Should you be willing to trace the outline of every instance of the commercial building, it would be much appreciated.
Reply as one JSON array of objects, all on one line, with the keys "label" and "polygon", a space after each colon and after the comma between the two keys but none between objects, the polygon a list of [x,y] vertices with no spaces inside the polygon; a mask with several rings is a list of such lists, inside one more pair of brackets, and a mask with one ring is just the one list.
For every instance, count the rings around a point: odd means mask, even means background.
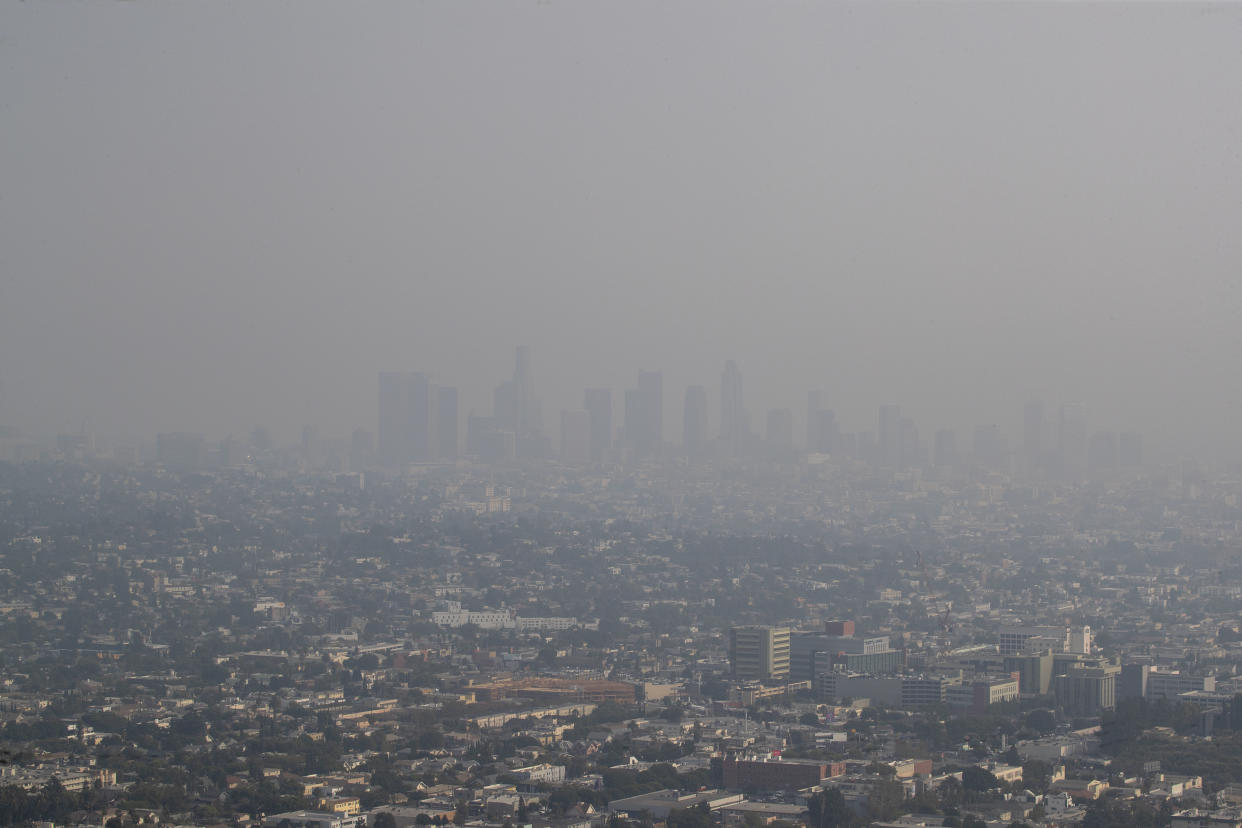
[{"label": "commercial building", "polygon": [[411,462],[428,462],[444,457],[450,458],[456,455],[457,437],[457,389],[444,389],[443,399],[438,388],[426,374],[414,372],[381,372],[378,376],[378,418],[377,459],[383,465],[399,467]]},{"label": "commercial building", "polygon": [[856,675],[836,672],[826,672],[817,677],[818,697],[824,702],[837,702],[847,699],[855,700],[864,699],[891,706],[897,706],[902,703],[903,677],[894,676]]},{"label": "commercial building", "polygon": [[824,779],[843,775],[847,769],[844,762],[771,758],[739,759],[727,756],[723,761],[723,781],[725,788],[732,790],[765,791],[792,791],[819,785]]},{"label": "commercial building", "polygon": [[351,814],[301,810],[274,814],[265,817],[263,821],[264,828],[366,828],[367,818],[365,814]]},{"label": "commercial building", "polygon": [[999,649],[1001,654],[1014,655],[1028,651],[1037,651],[1050,650],[1056,652],[1065,652],[1068,648],[1069,631],[1067,627],[1043,626],[1005,626],[999,630]]},{"label": "commercial building", "polygon": [[660,821],[666,820],[671,811],[705,805],[711,812],[741,802],[744,798],[743,794],[725,792],[718,790],[707,790],[696,792],[685,792],[669,789],[665,789],[649,793],[612,800],[608,805],[610,813],[638,815],[644,813],[653,820]]},{"label": "commercial building", "polygon": [[1214,676],[1198,676],[1186,674],[1179,671],[1165,671],[1153,668],[1147,671],[1144,696],[1149,702],[1162,699],[1173,700],[1182,693],[1199,691],[1213,694],[1216,690],[1216,680]]},{"label": "commercial building", "polygon": [[1013,676],[979,677],[969,682],[946,688],[945,700],[951,708],[977,714],[986,713],[989,707],[996,704],[1015,701],[1019,698],[1019,680]]},{"label": "commercial building", "polygon": [[1233,808],[1214,811],[1201,810],[1194,808],[1176,812],[1171,815],[1171,828],[1242,828],[1242,810]]},{"label": "commercial building", "polygon": [[945,701],[947,692],[950,688],[961,684],[960,674],[954,677],[944,676],[911,676],[902,678],[901,695],[901,706],[908,709],[934,704],[939,704]]},{"label": "commercial building", "polygon": [[1018,673],[1020,692],[1025,695],[1047,695],[1051,690],[1054,658],[1050,650],[1039,653],[1005,656],[1003,660],[1003,668],[1006,673]]},{"label": "commercial building", "polygon": [[781,627],[746,626],[732,628],[730,632],[729,653],[732,674],[735,678],[759,680],[787,678],[790,673],[790,629]]},{"label": "commercial building", "polygon": [[706,389],[700,385],[694,385],[687,388],[685,397],[683,427],[683,445],[687,455],[693,460],[701,459],[706,453],[709,441],[707,399]]},{"label": "commercial building", "polygon": [[597,463],[602,460],[605,452],[612,447],[612,425],[613,411],[612,390],[605,388],[589,388],[584,393],[584,409],[588,412],[590,423],[591,460]]},{"label": "commercial building", "polygon": [[721,384],[721,440],[727,454],[732,457],[740,456],[744,447],[746,427],[743,399],[742,375],[736,363],[729,359],[722,373]]},{"label": "commercial building", "polygon": [[564,765],[557,765],[546,763],[515,769],[510,772],[524,782],[553,784],[563,782],[566,777],[566,769]]},{"label": "commercial building", "polygon": [[880,674],[897,672],[904,664],[904,651],[890,649],[890,639],[886,636],[859,637],[852,634],[853,622],[843,622],[849,624],[851,634],[845,635],[798,631],[790,634],[790,676],[797,680],[810,680],[827,671]]},{"label": "commercial building", "polygon": [[1069,715],[1096,715],[1106,710],[1114,709],[1116,704],[1116,684],[1121,671],[1120,665],[1106,664],[1099,666],[1080,665],[1075,666],[1062,675],[1054,676],[1053,689],[1057,703]]}]

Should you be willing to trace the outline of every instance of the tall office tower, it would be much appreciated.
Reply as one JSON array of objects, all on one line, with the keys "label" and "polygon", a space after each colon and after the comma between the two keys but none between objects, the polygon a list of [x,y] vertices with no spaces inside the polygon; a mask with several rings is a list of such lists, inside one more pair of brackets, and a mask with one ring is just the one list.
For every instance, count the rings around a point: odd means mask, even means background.
[{"label": "tall office tower", "polygon": [[721,438],[728,456],[737,457],[741,455],[745,437],[745,418],[743,400],[742,374],[733,359],[726,362],[721,381]]},{"label": "tall office tower", "polygon": [[900,423],[900,440],[899,463],[903,467],[919,464],[922,452],[917,429],[912,418],[901,418]]},{"label": "tall office tower", "polygon": [[382,465],[392,467],[404,466],[412,458],[412,448],[406,426],[410,404],[410,393],[411,389],[410,374],[406,372],[381,372],[378,376],[378,430],[377,460]]},{"label": "tall office tower", "polygon": [[822,440],[820,432],[821,392],[817,390],[809,390],[807,396],[806,433],[806,448],[808,452],[816,452],[821,451]]},{"label": "tall office tower", "polygon": [[519,389],[517,383],[511,380],[503,382],[494,389],[493,396],[493,411],[497,427],[512,432],[518,431],[521,418],[520,413],[521,406]]},{"label": "tall office tower", "polygon": [[687,455],[692,461],[701,459],[707,454],[708,444],[708,417],[706,389],[700,385],[688,386],[685,397],[683,428],[683,444]]},{"label": "tall office tower", "polygon": [[561,461],[567,464],[584,465],[590,463],[592,458],[591,431],[591,414],[586,410],[561,410]]},{"label": "tall office tower", "polygon": [[638,376],[638,388],[625,391],[625,440],[639,458],[657,455],[663,442],[662,425],[663,400],[662,395],[662,374],[658,372],[640,372]]},{"label": "tall office tower", "polygon": [[459,448],[459,422],[458,389],[454,387],[439,386],[436,391],[437,400],[436,423],[436,452],[439,459],[456,459]]},{"label": "tall office tower", "polygon": [[790,674],[790,629],[781,627],[745,626],[730,628],[729,655],[733,676],[738,679],[753,680],[784,678]]},{"label": "tall office tower", "polygon": [[1092,476],[1098,476],[1107,475],[1118,467],[1119,454],[1117,434],[1113,432],[1097,432],[1091,436],[1088,446],[1087,457],[1088,474]]},{"label": "tall office tower", "polygon": [[1142,466],[1143,460],[1143,439],[1141,434],[1133,432],[1122,432],[1119,439],[1118,454],[1118,465],[1122,468],[1136,468]]},{"label": "tall office tower", "polygon": [[861,446],[862,441],[857,433],[838,433],[836,439],[836,446],[833,452],[841,457],[850,458],[859,458],[865,456],[865,451]]},{"label": "tall office tower", "polygon": [[437,453],[436,422],[438,413],[437,389],[426,374],[403,372],[381,372],[379,376],[378,461],[384,465],[398,467],[408,463],[434,460]]},{"label": "tall office tower", "polygon": [[410,403],[407,426],[409,430],[411,450],[411,459],[416,462],[427,462],[435,459],[437,447],[437,416],[438,412],[437,389],[426,374],[416,373],[411,376]]},{"label": "tall office tower", "polygon": [[1058,425],[1058,451],[1061,475],[1065,480],[1080,481],[1084,475],[1087,445],[1087,429],[1085,411],[1081,404],[1069,404],[1061,406]]},{"label": "tall office tower", "polygon": [[855,452],[856,457],[871,463],[880,463],[880,453],[875,433],[868,431],[861,431],[854,434]]},{"label": "tall office tower", "polygon": [[520,436],[538,435],[543,433],[541,404],[535,393],[530,346],[517,346],[515,360],[514,382],[517,398],[517,431]]},{"label": "tall office tower", "polygon": [[612,446],[612,424],[613,406],[611,389],[586,389],[584,396],[584,407],[590,417],[591,449],[591,458],[593,462],[601,462],[604,454]]},{"label": "tall office tower", "polygon": [[1043,464],[1043,456],[1044,410],[1042,402],[1033,399],[1025,405],[1023,411],[1023,457],[1027,474],[1039,472]]},{"label": "tall office tower", "polygon": [[302,462],[310,464],[314,464],[318,462],[320,453],[320,441],[317,429],[311,425],[303,425],[301,431],[300,451]]},{"label": "tall office tower", "polygon": [[645,416],[650,445],[653,453],[658,453],[663,442],[663,399],[662,372],[656,371],[645,371],[638,374],[638,389],[642,393],[646,412]]},{"label": "tall office tower", "polygon": [[480,455],[484,452],[489,434],[503,430],[497,418],[493,416],[480,416],[471,411],[467,417],[466,442],[466,454]]},{"label": "tall office tower", "polygon": [[636,388],[625,390],[623,398],[623,420],[621,432],[621,442],[636,453],[640,452],[640,446],[644,440],[644,417],[645,407],[642,392]]},{"label": "tall office tower", "polygon": [[877,425],[877,459],[880,465],[896,468],[900,465],[901,455],[901,418],[900,407],[896,405],[881,405],[878,412]]},{"label": "tall office tower", "polygon": [[835,417],[835,412],[831,410],[821,409],[815,412],[816,425],[813,431],[816,442],[809,447],[809,451],[822,452],[834,455],[838,455],[842,453],[841,437],[840,430]]},{"label": "tall office tower", "polygon": [[943,429],[937,431],[934,438],[934,466],[941,468],[949,468],[956,465],[956,448],[955,433],[951,430]]},{"label": "tall office tower", "polygon": [[771,446],[779,448],[793,448],[793,418],[791,409],[772,409],[767,413],[766,430],[766,440]]}]

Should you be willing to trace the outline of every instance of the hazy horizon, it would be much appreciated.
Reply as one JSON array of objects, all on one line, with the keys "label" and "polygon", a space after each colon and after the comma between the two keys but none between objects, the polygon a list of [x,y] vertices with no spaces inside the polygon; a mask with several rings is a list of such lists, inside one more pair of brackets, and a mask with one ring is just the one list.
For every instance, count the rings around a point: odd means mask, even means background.
[{"label": "hazy horizon", "polygon": [[491,388],[512,375],[514,345],[531,345],[546,431],[554,434],[558,410],[581,407],[584,387],[613,388],[616,426],[639,369],[664,371],[665,438],[678,440],[685,386],[706,385],[713,433],[720,425],[720,374],[728,358],[739,363],[752,427],[760,431],[767,408],[793,408],[799,434],[808,389],[818,388],[846,431],[874,430],[877,405],[896,402],[915,419],[925,442],[936,429],[998,422],[1013,444],[1025,401],[1085,404],[1090,428],[1143,432],[1150,445],[1242,457],[1242,387],[1231,374],[1242,345],[1242,106],[1242,4],[592,3],[536,3],[11,3],[0,7],[0,98],[5,126],[0,159],[0,422],[39,435],[87,430],[129,441],[177,430],[243,435],[260,423],[287,440],[305,423],[343,439],[354,426],[375,430],[378,371],[425,371],[461,389],[460,415],[491,412]]}]

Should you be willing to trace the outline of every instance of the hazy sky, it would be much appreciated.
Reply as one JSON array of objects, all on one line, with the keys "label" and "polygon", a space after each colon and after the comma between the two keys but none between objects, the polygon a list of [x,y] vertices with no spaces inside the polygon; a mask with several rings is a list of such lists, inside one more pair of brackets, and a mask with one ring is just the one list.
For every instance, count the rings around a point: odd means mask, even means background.
[{"label": "hazy sky", "polygon": [[490,412],[490,387],[511,374],[514,344],[532,345],[548,424],[589,385],[631,386],[639,369],[663,368],[669,437],[678,437],[685,385],[707,384],[713,428],[719,424],[719,377],[726,358],[739,362],[753,423],[771,406],[803,407],[807,387],[819,386],[847,430],[874,428],[877,404],[897,401],[916,418],[926,439],[936,427],[1015,421],[1027,397],[1086,403],[1091,424],[1242,447],[1242,4],[1038,3],[479,2],[11,2],[0,4],[0,421],[38,433],[87,428],[134,439],[171,429],[243,434],[259,422],[286,436],[307,422],[331,436],[374,424],[377,370],[426,370],[462,387],[463,407]]}]

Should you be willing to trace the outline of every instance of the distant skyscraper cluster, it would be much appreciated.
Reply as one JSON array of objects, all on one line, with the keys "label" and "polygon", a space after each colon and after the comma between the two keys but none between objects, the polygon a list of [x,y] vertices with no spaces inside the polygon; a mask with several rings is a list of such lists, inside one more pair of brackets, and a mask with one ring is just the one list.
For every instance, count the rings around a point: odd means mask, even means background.
[{"label": "distant skyscraper cluster", "polygon": [[[1079,481],[1142,465],[1142,437],[1134,432],[1089,431],[1084,406],[1065,403],[1050,417],[1039,400],[1023,407],[1020,442],[1012,447],[998,423],[975,424],[962,442],[951,428],[936,431],[928,442],[898,404],[879,405],[873,431],[844,432],[820,390],[807,392],[804,442],[795,439],[795,412],[788,408],[772,408],[759,421],[762,430],[753,429],[745,403],[743,375],[737,361],[726,360],[720,378],[719,422],[714,431],[710,423],[709,394],[704,385],[691,385],[684,390],[681,447],[668,443],[664,428],[664,377],[661,371],[639,371],[634,386],[623,391],[620,423],[614,422],[614,396],[611,388],[585,388],[581,408],[560,411],[559,434],[546,435],[531,349],[517,347],[513,375],[493,389],[491,414],[470,413],[466,420],[464,453],[486,463],[555,458],[568,465],[611,464],[681,458],[691,463],[763,460],[783,463],[801,458],[800,449],[818,460],[858,463],[881,470],[972,471],[1033,476],[1054,480]],[[458,428],[460,417],[457,388],[436,384],[427,373],[385,372],[379,375],[378,439],[372,444],[369,432],[356,431],[350,447],[351,463],[367,458],[389,467],[457,459],[460,447]],[[172,456],[193,453],[170,435],[164,453]],[[313,434],[303,436],[303,453],[309,457],[317,441]]]},{"label": "distant skyscraper cluster", "polygon": [[513,378],[498,385],[493,392],[493,413],[490,417],[471,414],[467,426],[467,451],[487,462],[499,462],[544,457],[550,454],[548,440],[544,433],[541,403],[536,393],[532,357],[529,346],[519,346],[516,350]]},{"label": "distant skyscraper cluster", "polygon": [[[427,374],[416,372],[383,372],[379,374],[378,399],[377,459],[381,465],[398,466],[418,462],[430,462],[455,459],[458,451],[458,394],[456,388],[436,385]],[[355,442],[361,438],[355,435]]]}]

